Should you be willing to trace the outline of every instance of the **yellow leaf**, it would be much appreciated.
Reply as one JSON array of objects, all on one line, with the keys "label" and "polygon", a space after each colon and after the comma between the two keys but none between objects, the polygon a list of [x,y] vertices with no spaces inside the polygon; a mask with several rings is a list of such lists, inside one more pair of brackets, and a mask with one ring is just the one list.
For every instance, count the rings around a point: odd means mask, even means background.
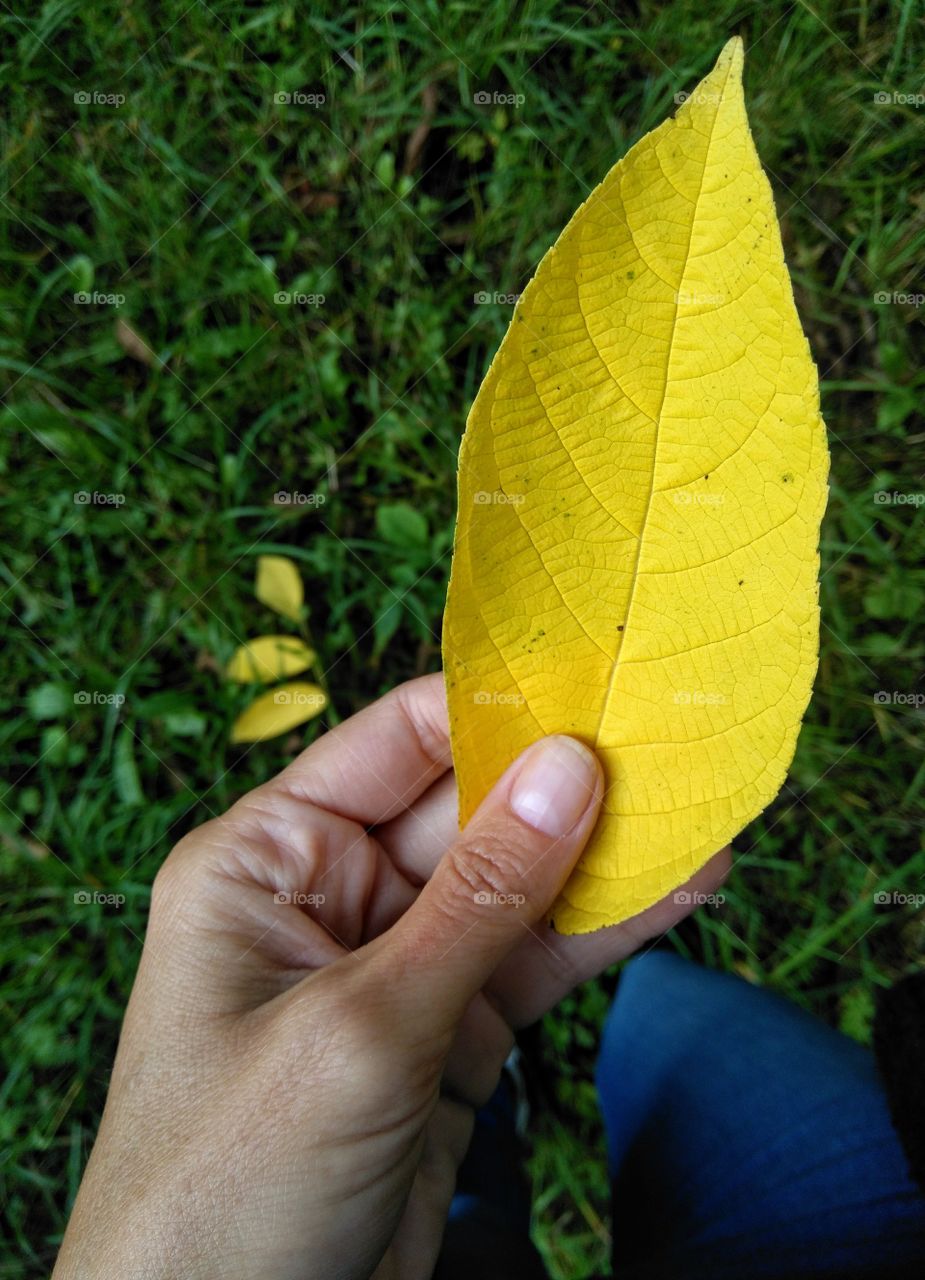
[{"label": "yellow leaf", "polygon": [[590,845],[552,911],[557,930],[576,934],[621,921],[672,892],[770,802],[786,775],[818,662],[818,532],[825,501],[828,460],[814,365],[796,313],[771,193],[750,136],[741,84],[742,45],[736,38],[677,113],[634,147],[578,210],[528,286],[471,410],[460,456],[458,525],[444,631],[444,654],[461,821],[465,823],[502,770],[533,740],[556,731],[574,735],[596,748],[608,778],[604,810]]},{"label": "yellow leaf", "polygon": [[295,563],[287,557],[269,555],[258,557],[255,593],[259,601],[279,614],[296,622],[300,621],[304,595],[303,584]]},{"label": "yellow leaf", "polygon": [[231,733],[231,742],[244,743],[261,741],[275,737],[319,715],[327,705],[326,694],[317,684],[293,682],[269,691],[259,696],[235,721]]},{"label": "yellow leaf", "polygon": [[271,682],[300,673],[312,665],[317,655],[299,638],[285,635],[272,635],[256,638],[239,647],[228,662],[225,672],[227,679],[240,683],[259,682]]}]

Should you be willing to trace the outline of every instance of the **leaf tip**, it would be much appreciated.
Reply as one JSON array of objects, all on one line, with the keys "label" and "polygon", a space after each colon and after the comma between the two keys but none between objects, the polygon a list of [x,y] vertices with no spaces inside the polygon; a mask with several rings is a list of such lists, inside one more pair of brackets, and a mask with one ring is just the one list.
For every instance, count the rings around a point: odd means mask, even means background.
[{"label": "leaf tip", "polygon": [[744,43],[741,36],[733,36],[726,43],[721,51],[714,69],[716,71],[726,71],[731,82],[741,82],[745,54]]},{"label": "leaf tip", "polygon": [[676,119],[681,119],[704,112],[715,119],[716,114],[730,108],[739,109],[744,105],[743,90],[744,44],[741,36],[734,36],[726,42],[712,68],[692,92],[678,95],[675,100],[681,104]]}]

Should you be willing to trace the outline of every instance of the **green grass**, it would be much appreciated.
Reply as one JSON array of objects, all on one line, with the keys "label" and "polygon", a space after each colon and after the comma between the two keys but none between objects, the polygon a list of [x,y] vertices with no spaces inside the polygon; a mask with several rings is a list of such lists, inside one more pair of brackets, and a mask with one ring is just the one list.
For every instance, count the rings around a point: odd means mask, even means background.
[{"label": "green grass", "polygon": [[[922,91],[923,25],[912,3],[639,3],[632,5],[429,3],[256,4],[167,0],[159,6],[57,3],[0,7],[6,91],[0,190],[2,281],[0,496],[4,694],[1,823],[4,1058],[10,1065],[1,1108],[7,1278],[46,1276],[100,1111],[120,1016],[138,957],[152,877],[174,839],[283,765],[292,742],[233,749],[227,730],[242,697],[215,674],[240,638],[272,623],[251,594],[256,555],[275,549],[300,562],[337,714],[344,717],[399,680],[439,667],[439,628],[453,524],[455,454],[466,411],[511,313],[505,305],[473,305],[475,292],[516,293],[580,200],[637,137],[662,120],[735,32],[750,49],[745,85],[757,144],[772,180],[801,313],[820,367],[834,466],[823,544],[823,652],[817,688],[787,788],[741,839],[726,902],[679,931],[674,943],[711,964],[773,986],[864,1040],[875,990],[912,966],[923,944],[922,912],[873,902],[875,889],[923,890],[922,709],[875,703],[877,690],[915,693],[922,664],[923,508],[875,503],[877,490],[923,491],[922,308],[892,296],[921,291],[923,108],[891,98]],[[581,1277],[606,1264],[607,1192],[589,1074],[604,989],[594,983],[544,1024],[542,1053],[555,1077],[550,1108],[536,1120],[537,1235],[556,1276]],[[377,511],[405,502],[427,522],[403,540]],[[126,895],[119,911],[74,903],[88,887]],[[273,506],[277,490],[323,494],[320,508]],[[124,349],[119,319],[159,356],[147,364]],[[477,91],[523,94],[523,106],[475,106]],[[75,492],[124,494],[121,507],[74,503]],[[276,304],[278,291],[325,295],[322,306]],[[274,102],[278,92],[326,95],[324,105]],[[74,102],[75,92],[125,96],[122,105]],[[122,695],[125,703],[73,702],[76,691]],[[73,302],[76,292],[124,296],[120,305]],[[416,160],[408,140],[431,119]]]}]

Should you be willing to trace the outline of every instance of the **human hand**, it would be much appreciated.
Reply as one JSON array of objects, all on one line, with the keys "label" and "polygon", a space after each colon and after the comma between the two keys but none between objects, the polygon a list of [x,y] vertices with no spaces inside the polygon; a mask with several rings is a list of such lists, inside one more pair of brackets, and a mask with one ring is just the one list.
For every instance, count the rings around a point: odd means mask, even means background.
[{"label": "human hand", "polygon": [[[581,937],[559,937],[541,922],[593,829],[602,793],[601,771],[592,753],[570,738],[550,738],[532,746],[503,776],[462,834],[458,833],[442,678],[434,675],[406,684],[318,740],[281,774],[181,841],[156,878],[146,942],[123,1028],[104,1115],[54,1273],[56,1280],[152,1280],[156,1277],[345,1280],[369,1276],[424,1280],[434,1267],[458,1166],[469,1143],[474,1110],[491,1096],[518,1027],[533,1021],[577,984],[677,922],[691,908],[669,900],[618,926]],[[708,893],[725,873],[724,851],[688,886]]]}]

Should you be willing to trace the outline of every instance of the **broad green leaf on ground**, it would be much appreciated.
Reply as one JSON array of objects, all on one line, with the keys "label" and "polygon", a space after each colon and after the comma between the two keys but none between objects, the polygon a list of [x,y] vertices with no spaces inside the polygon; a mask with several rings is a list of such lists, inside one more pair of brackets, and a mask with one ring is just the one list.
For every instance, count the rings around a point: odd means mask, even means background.
[{"label": "broad green leaf on ground", "polygon": [[259,601],[280,615],[296,622],[300,622],[304,598],[304,587],[297,567],[293,561],[286,557],[273,555],[258,556],[255,593]]},{"label": "broad green leaf on ground", "polygon": [[555,731],[573,734],[597,748],[608,778],[604,811],[590,845],[552,912],[560,932],[586,932],[627,918],[674,890],[768,804],[784,781],[816,671],[818,647],[818,534],[825,502],[828,459],[815,370],[797,316],[770,189],[750,136],[741,84],[742,42],[734,39],[677,113],[635,146],[579,209],[530,282],[471,410],[460,456],[458,521],[444,632],[444,657],[462,823],[467,820],[501,772],[532,740]]},{"label": "broad green leaf on ground", "polygon": [[376,512],[376,529],[380,536],[386,541],[400,547],[415,547],[426,546],[428,538],[428,526],[425,515],[406,503],[380,505]]},{"label": "broad green leaf on ground", "polygon": [[226,666],[225,673],[228,679],[239,683],[262,682],[271,682],[298,674],[311,666],[317,656],[300,638],[286,635],[271,635],[256,638],[238,647]]},{"label": "broad green leaf on ground", "polygon": [[321,714],[327,705],[327,697],[319,685],[309,683],[293,682],[274,688],[259,696],[236,720],[232,728],[231,739],[232,743],[251,743],[276,737]]},{"label": "broad green leaf on ground", "polygon": [[35,720],[54,720],[72,713],[75,702],[74,696],[65,685],[53,682],[45,682],[31,689],[28,697],[27,704],[30,713]]}]

